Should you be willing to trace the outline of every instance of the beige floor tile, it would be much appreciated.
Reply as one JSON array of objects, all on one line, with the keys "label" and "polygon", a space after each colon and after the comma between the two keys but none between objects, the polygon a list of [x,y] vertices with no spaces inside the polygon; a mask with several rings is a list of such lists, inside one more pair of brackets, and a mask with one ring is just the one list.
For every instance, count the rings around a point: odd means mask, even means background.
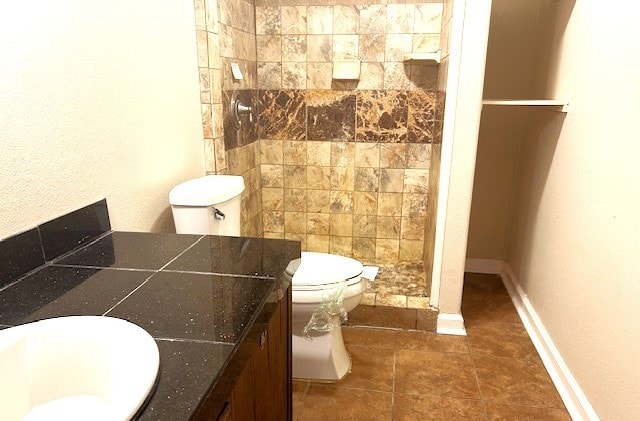
[{"label": "beige floor tile", "polygon": [[412,309],[389,307],[376,307],[360,305],[349,313],[349,318],[346,324],[358,326],[370,326],[403,329],[416,329],[417,309]]},{"label": "beige floor tile", "polygon": [[396,332],[395,330],[370,328],[359,328],[344,326],[342,329],[343,338],[346,345],[366,346],[375,348],[394,349],[394,340]]},{"label": "beige floor tile", "polygon": [[294,420],[300,420],[302,415],[303,409],[303,401],[309,386],[309,381],[302,381],[294,380],[292,384],[292,396],[293,416]]},{"label": "beige floor tile", "polygon": [[311,385],[304,400],[303,412],[300,421],[360,421],[387,421],[391,420],[392,398],[392,393],[352,389],[343,389],[331,386]]},{"label": "beige floor tile", "polygon": [[425,421],[441,421],[445,420],[450,421],[464,421],[485,420],[485,413],[484,402],[480,400],[447,398],[431,396],[395,394],[394,399],[394,414],[393,419],[396,421],[414,421],[418,420]]},{"label": "beige floor tile", "polygon": [[357,388],[391,392],[393,389],[393,379],[394,351],[390,349],[374,348],[366,346],[360,346],[348,345],[347,349],[350,355],[352,364],[350,373],[342,380],[336,383],[335,386],[341,388]]},{"label": "beige floor tile", "polygon": [[479,326],[471,326],[467,328],[467,338],[470,350],[473,354],[487,354],[500,357],[521,358],[537,358],[538,354],[526,331],[523,326],[516,324],[482,324]]},{"label": "beige floor tile", "polygon": [[486,406],[488,419],[492,421],[506,421],[510,420],[529,421],[537,421],[541,420],[548,421],[570,421],[571,417],[565,409],[550,408],[532,407],[511,405],[488,402]]},{"label": "beige floor tile", "polygon": [[395,389],[396,393],[415,394],[421,394],[448,397],[479,399],[480,397],[475,375],[469,355],[465,354],[402,350],[396,350],[396,374]]}]

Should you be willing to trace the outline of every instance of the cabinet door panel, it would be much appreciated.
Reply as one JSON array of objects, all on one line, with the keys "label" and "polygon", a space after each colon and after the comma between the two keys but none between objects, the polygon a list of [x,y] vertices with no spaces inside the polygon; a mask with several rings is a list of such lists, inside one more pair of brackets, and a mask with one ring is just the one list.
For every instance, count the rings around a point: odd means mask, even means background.
[{"label": "cabinet door panel", "polygon": [[234,421],[251,421],[255,419],[254,404],[254,389],[252,367],[250,360],[246,365],[242,373],[236,383],[230,397],[231,415],[230,419]]}]

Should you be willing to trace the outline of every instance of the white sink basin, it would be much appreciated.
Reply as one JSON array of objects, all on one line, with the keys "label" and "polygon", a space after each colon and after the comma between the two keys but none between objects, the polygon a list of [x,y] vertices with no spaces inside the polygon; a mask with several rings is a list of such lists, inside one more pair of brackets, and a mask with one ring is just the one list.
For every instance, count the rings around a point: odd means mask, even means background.
[{"label": "white sink basin", "polygon": [[156,343],[147,332],[135,324],[116,318],[96,316],[72,316],[44,320],[11,328],[0,330],[0,420],[128,420],[135,414],[153,388],[159,366],[159,355]]}]

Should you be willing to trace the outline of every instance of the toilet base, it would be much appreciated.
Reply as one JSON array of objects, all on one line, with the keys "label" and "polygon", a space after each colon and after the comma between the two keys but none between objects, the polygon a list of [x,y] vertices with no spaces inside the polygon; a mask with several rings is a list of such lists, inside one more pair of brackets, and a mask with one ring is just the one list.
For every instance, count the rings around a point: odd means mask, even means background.
[{"label": "toilet base", "polygon": [[351,368],[351,359],[345,347],[342,334],[339,317],[335,315],[337,327],[328,332],[311,331],[311,338],[304,337],[302,332],[308,321],[293,321],[292,332],[292,359],[293,377],[299,379],[309,379],[323,381],[339,381],[349,373]]}]

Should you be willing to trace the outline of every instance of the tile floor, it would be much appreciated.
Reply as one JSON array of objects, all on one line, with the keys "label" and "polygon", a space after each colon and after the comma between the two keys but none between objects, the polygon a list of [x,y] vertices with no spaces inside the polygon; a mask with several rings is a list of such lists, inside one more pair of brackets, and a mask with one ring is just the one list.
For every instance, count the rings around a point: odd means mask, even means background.
[{"label": "tile floor", "polygon": [[385,306],[401,308],[429,309],[429,292],[422,262],[401,262],[394,264],[388,264],[376,265],[380,268],[374,283],[368,283],[368,288],[361,303],[365,305]]},{"label": "tile floor", "polygon": [[[345,326],[343,330],[346,344],[352,358],[352,371],[342,382],[330,384],[294,380],[294,420],[546,420],[571,420],[561,400],[518,317],[509,297],[499,278],[492,275],[466,274],[463,309],[469,336],[463,337],[438,335],[434,333],[435,313],[428,310],[360,306],[353,311],[349,322],[354,326]],[[388,328],[371,327],[377,323]]]}]

